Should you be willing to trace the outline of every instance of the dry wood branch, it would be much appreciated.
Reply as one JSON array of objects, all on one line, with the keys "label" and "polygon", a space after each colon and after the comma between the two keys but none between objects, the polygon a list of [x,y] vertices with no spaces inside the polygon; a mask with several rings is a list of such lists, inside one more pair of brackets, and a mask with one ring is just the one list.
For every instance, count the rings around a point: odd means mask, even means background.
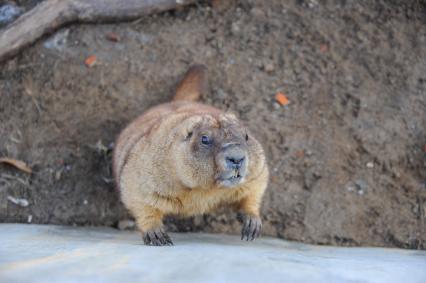
[{"label": "dry wood branch", "polygon": [[191,4],[196,2],[196,0],[46,0],[20,17],[14,22],[3,30],[0,30],[0,62],[16,54],[25,47],[31,44],[44,35],[52,32],[67,24],[74,23],[80,23],[133,20],[142,16],[175,9],[181,6]]}]

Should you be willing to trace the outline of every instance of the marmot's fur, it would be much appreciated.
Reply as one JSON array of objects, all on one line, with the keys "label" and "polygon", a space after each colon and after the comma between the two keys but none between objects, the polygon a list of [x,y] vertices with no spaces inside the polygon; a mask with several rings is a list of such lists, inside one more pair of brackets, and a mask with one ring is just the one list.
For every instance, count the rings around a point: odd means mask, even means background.
[{"label": "marmot's fur", "polygon": [[163,229],[162,219],[164,215],[172,214],[187,216],[206,213],[215,209],[220,205],[227,204],[238,208],[245,215],[242,231],[242,239],[252,240],[258,237],[261,229],[260,208],[262,198],[268,182],[268,170],[263,150],[260,144],[238,120],[233,114],[228,114],[216,108],[195,102],[207,88],[206,67],[197,65],[190,68],[184,78],[178,86],[173,101],[152,108],[132,122],[120,135],[116,143],[113,159],[113,170],[117,186],[120,192],[122,201],[136,219],[137,226],[141,230],[145,244],[152,245],[171,245],[172,241]]}]

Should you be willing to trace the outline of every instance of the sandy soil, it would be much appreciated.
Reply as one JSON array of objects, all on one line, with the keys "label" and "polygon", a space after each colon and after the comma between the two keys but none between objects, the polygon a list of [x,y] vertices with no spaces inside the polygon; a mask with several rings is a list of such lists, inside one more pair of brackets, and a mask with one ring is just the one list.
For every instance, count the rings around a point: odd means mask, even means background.
[{"label": "sandy soil", "polygon": [[[263,203],[264,233],[290,240],[321,244],[389,246],[426,249],[426,1],[288,1],[269,0],[265,1],[214,1],[214,6],[208,3],[127,23],[100,25],[75,25],[67,27],[27,49],[19,56],[0,66],[0,155],[21,159],[32,166],[34,174],[28,175],[6,165],[0,165],[0,221],[86,225],[116,226],[129,217],[113,188],[110,171],[110,148],[120,130],[131,120],[150,107],[169,100],[176,80],[192,63],[205,63],[210,69],[212,93],[202,100],[219,108],[238,113],[263,143],[271,170],[271,182]],[[229,210],[214,214],[185,219],[168,218],[168,230],[239,233],[240,224]],[[291,101],[287,107],[277,107],[273,97],[279,91],[284,92]],[[83,61],[91,55],[97,55],[97,64],[90,69]],[[29,206],[14,205],[9,196],[28,200]],[[120,42],[111,42],[105,38],[110,31],[120,35]],[[29,7],[36,1],[19,1]]]}]

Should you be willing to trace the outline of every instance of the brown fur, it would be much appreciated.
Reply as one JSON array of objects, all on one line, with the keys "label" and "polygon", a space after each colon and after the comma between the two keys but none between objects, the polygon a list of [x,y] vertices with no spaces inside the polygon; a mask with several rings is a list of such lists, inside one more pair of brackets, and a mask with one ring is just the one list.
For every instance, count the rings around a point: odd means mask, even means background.
[{"label": "brown fur", "polygon": [[206,67],[203,65],[194,65],[189,69],[182,80],[178,85],[175,91],[175,95],[173,99],[175,101],[179,100],[183,100],[198,101],[201,95],[206,94],[208,90],[207,71]]},{"label": "brown fur", "polygon": [[[263,151],[260,145],[241,124],[234,115],[225,113],[213,107],[191,101],[198,98],[206,85],[205,67],[198,66],[190,69],[177,89],[175,100],[152,108],[135,120],[120,134],[115,147],[113,161],[113,172],[123,202],[135,218],[139,229],[146,235],[152,230],[151,238],[158,235],[161,229],[163,216],[170,214],[187,216],[211,212],[221,204],[237,205],[248,219],[243,230],[248,239],[253,239],[260,231],[260,216],[259,211],[263,194],[267,186],[268,178],[268,171]],[[229,173],[221,162],[224,151],[219,146],[217,150],[207,149],[197,141],[202,134],[214,137],[216,145],[231,142],[238,144],[235,149],[246,152],[246,168],[248,173],[235,185],[229,186],[218,184],[217,177],[219,173]],[[145,239],[146,244],[167,244],[167,241],[153,242]],[[248,141],[243,140],[246,135],[250,136]],[[259,227],[253,229],[256,222]],[[189,93],[186,100],[184,93]],[[230,154],[228,148],[225,153]],[[168,238],[163,230],[164,237]]]}]

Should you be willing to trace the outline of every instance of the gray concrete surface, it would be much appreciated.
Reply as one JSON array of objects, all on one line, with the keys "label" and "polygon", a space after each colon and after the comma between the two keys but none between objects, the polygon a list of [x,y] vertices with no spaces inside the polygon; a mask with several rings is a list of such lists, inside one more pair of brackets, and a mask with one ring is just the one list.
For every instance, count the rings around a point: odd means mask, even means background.
[{"label": "gray concrete surface", "polygon": [[121,282],[260,282],[310,282],[383,282],[426,283],[426,251],[372,248],[345,248],[307,245],[269,238],[263,238],[254,242],[242,242],[236,236],[198,234],[171,234],[175,243],[174,247],[144,247],[137,232],[125,232],[107,228],[81,228],[54,226],[13,224],[0,224],[0,282],[56,282]]}]

